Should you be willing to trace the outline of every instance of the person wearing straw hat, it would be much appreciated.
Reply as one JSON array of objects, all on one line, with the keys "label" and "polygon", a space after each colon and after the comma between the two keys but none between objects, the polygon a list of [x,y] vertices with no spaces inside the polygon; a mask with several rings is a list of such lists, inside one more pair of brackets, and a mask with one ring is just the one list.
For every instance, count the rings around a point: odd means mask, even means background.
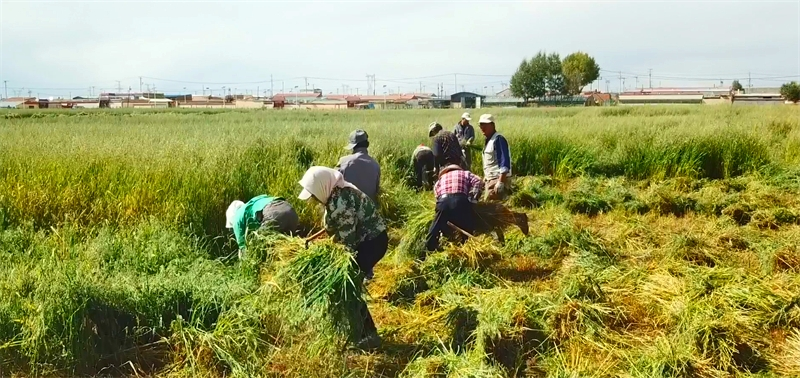
[{"label": "person wearing straw hat", "polygon": [[440,123],[434,122],[428,126],[429,135],[432,139],[431,147],[435,160],[435,171],[438,173],[442,168],[448,165],[454,164],[466,169],[466,166],[463,153],[460,147],[458,139],[454,133],[444,130]]},{"label": "person wearing straw hat", "polygon": [[494,116],[490,114],[482,114],[479,120],[479,125],[482,132],[485,137],[485,144],[483,152],[483,165],[484,179],[486,183],[486,198],[489,200],[504,200],[511,192],[511,174],[512,176],[510,150],[507,140],[496,129]]},{"label": "person wearing straw hat", "polygon": [[247,233],[260,229],[270,229],[281,233],[288,234],[295,232],[299,222],[298,215],[290,204],[282,198],[265,195],[260,195],[251,199],[246,203],[237,200],[232,202],[226,211],[226,228],[232,229],[239,249],[239,258],[241,259],[246,248]]},{"label": "person wearing straw hat", "polygon": [[472,159],[470,151],[469,153],[469,148],[472,144],[475,138],[475,132],[474,128],[470,123],[471,120],[470,113],[466,112],[462,114],[461,119],[455,126],[453,131],[458,139],[461,146],[464,157],[467,170],[471,169],[471,165]]},{"label": "person wearing straw hat", "polygon": [[[354,259],[360,271],[365,275],[371,274],[373,268],[385,255],[388,248],[388,237],[386,224],[380,214],[375,202],[351,183],[346,181],[341,173],[334,169],[318,166],[312,166],[305,173],[298,184],[303,188],[298,198],[305,201],[313,200],[323,205],[325,210],[324,217],[325,229],[335,242],[340,243],[355,252]],[[380,346],[380,338],[370,313],[364,304],[361,311],[364,324],[362,337],[356,346],[362,349],[372,349]]]},{"label": "person wearing straw hat", "polygon": [[380,181],[381,171],[380,166],[368,153],[369,142],[367,132],[361,129],[352,132],[349,136],[348,143],[344,148],[352,151],[352,154],[342,157],[339,161],[336,167],[342,174],[345,180],[351,183],[374,201],[377,201],[380,190]]}]

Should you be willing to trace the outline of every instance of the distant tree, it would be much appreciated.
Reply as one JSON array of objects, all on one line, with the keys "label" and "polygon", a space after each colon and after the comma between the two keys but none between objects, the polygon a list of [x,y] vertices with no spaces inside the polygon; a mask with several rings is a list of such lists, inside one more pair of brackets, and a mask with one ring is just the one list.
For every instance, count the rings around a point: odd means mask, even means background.
[{"label": "distant tree", "polygon": [[796,81],[782,85],[781,86],[781,96],[786,99],[796,104],[800,99],[800,85],[798,85]]},{"label": "distant tree", "polygon": [[526,102],[532,99],[547,96],[560,96],[568,93],[566,89],[566,81],[563,74],[561,61],[558,53],[547,54],[541,50],[535,56],[528,60],[523,60],[520,64],[517,70],[510,80],[510,87],[511,91],[514,96],[523,98]]},{"label": "distant tree", "polygon": [[546,56],[545,82],[546,92],[548,96],[559,96],[567,94],[565,79],[562,70],[562,63],[559,54],[555,53]]},{"label": "distant tree", "polygon": [[578,51],[565,57],[561,64],[567,93],[573,95],[579,94],[585,86],[591,83],[599,78],[600,68],[595,61],[594,58],[583,52]]},{"label": "distant tree", "polygon": [[744,89],[743,87],[738,80],[734,80],[732,83],[731,87],[733,91],[744,91]]},{"label": "distant tree", "polygon": [[527,85],[526,85],[529,80],[528,76],[529,74],[528,63],[526,59],[523,59],[519,66],[517,70],[512,76],[509,83],[509,88],[513,96],[521,98],[525,101],[528,101],[531,97],[527,90]]}]

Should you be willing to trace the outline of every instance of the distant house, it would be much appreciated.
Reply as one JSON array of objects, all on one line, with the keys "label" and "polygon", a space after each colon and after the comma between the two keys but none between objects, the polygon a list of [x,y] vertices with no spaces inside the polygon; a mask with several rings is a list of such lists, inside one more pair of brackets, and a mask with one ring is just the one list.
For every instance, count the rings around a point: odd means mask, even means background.
[{"label": "distant house", "polygon": [[450,95],[451,108],[475,108],[477,104],[478,98],[481,102],[486,96],[470,92],[458,92]]},{"label": "distant house", "polygon": [[495,97],[514,97],[512,93],[511,92],[510,88],[506,88],[506,89],[496,93]]},{"label": "distant house", "polygon": [[481,101],[481,107],[521,107],[525,104],[525,100],[521,98],[515,97],[487,97]]},{"label": "distant house", "polygon": [[785,102],[784,98],[778,93],[746,93],[744,94],[736,94],[733,99],[732,104],[735,105],[783,105]]},{"label": "distant house", "polygon": [[620,94],[618,100],[620,105],[658,105],[681,104],[703,104],[703,94],[681,94],[659,95],[632,95]]},{"label": "distant house", "polygon": [[24,103],[24,101],[0,101],[0,109],[12,109],[21,108]]}]

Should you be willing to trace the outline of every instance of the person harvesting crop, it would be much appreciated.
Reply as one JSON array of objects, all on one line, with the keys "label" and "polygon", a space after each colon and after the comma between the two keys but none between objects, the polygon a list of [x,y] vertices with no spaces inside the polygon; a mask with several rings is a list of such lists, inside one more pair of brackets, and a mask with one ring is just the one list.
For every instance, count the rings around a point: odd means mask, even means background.
[{"label": "person harvesting crop", "polygon": [[[379,213],[375,203],[354,185],[346,181],[339,171],[327,167],[313,166],[305,172],[299,183],[303,189],[297,198],[304,200],[314,199],[325,207],[324,222],[327,233],[332,236],[334,241],[343,244],[355,253],[354,259],[360,271],[365,274],[371,274],[373,268],[384,256],[388,248],[388,237],[386,225]],[[362,337],[356,346],[362,349],[371,349],[380,346],[380,340],[376,327],[369,311],[364,303],[361,312],[364,324]]]},{"label": "person harvesting crop", "polygon": [[226,228],[233,229],[234,235],[239,248],[239,258],[242,259],[246,246],[246,236],[248,232],[261,228],[274,230],[286,234],[296,231],[299,221],[299,217],[291,205],[282,198],[265,195],[260,195],[251,199],[246,203],[237,200],[232,202],[226,211]]},{"label": "person harvesting crop", "polygon": [[453,229],[448,223],[455,225],[468,233],[475,233],[475,215],[472,204],[477,202],[483,189],[483,182],[479,177],[458,165],[452,164],[443,169],[434,187],[434,192],[436,196],[435,218],[429,230],[426,241],[426,249],[430,252],[437,250],[439,246],[440,233],[450,236],[453,235]]},{"label": "person harvesting crop", "polygon": [[465,161],[465,169],[470,170],[472,158],[469,149],[475,138],[475,132],[474,127],[470,124],[471,118],[470,113],[466,112],[462,114],[461,119],[454,127],[453,132],[456,136],[462,149]]},{"label": "person harvesting crop", "polygon": [[377,202],[378,195],[380,190],[380,181],[381,171],[380,166],[368,153],[369,142],[367,132],[361,129],[352,132],[349,136],[348,143],[344,148],[352,151],[352,154],[342,157],[339,161],[336,167],[342,174],[345,180],[351,183],[373,200]]},{"label": "person harvesting crop", "polygon": [[417,189],[422,189],[427,190],[431,188],[435,181],[435,158],[431,149],[423,144],[417,147],[416,147],[412,154],[412,164],[414,168],[415,176],[415,184]]},{"label": "person harvesting crop", "polygon": [[437,174],[443,167],[451,164],[455,164],[465,169],[467,169],[463,153],[460,147],[458,139],[454,133],[444,130],[439,123],[433,122],[428,126],[429,135],[432,139],[432,149],[435,159],[435,166]]},{"label": "person harvesting crop", "polygon": [[485,138],[485,144],[483,152],[483,166],[484,178],[486,182],[486,195],[488,200],[504,200],[511,192],[511,162],[510,151],[508,143],[504,136],[497,132],[493,116],[490,114],[482,114],[479,121],[480,128]]}]

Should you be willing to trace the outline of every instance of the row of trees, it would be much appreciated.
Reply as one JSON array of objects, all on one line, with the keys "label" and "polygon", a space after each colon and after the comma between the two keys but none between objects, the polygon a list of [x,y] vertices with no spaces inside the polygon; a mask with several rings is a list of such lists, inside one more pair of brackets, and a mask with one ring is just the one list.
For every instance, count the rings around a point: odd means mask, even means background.
[{"label": "row of trees", "polygon": [[784,99],[797,103],[800,99],[800,84],[794,81],[781,85],[780,93]]},{"label": "row of trees", "polygon": [[526,101],[547,96],[562,96],[579,94],[586,85],[598,79],[600,68],[592,57],[583,52],[572,53],[562,60],[557,53],[546,54],[548,53],[541,51],[529,60],[524,59],[510,81],[510,90],[514,96],[522,98]]}]

